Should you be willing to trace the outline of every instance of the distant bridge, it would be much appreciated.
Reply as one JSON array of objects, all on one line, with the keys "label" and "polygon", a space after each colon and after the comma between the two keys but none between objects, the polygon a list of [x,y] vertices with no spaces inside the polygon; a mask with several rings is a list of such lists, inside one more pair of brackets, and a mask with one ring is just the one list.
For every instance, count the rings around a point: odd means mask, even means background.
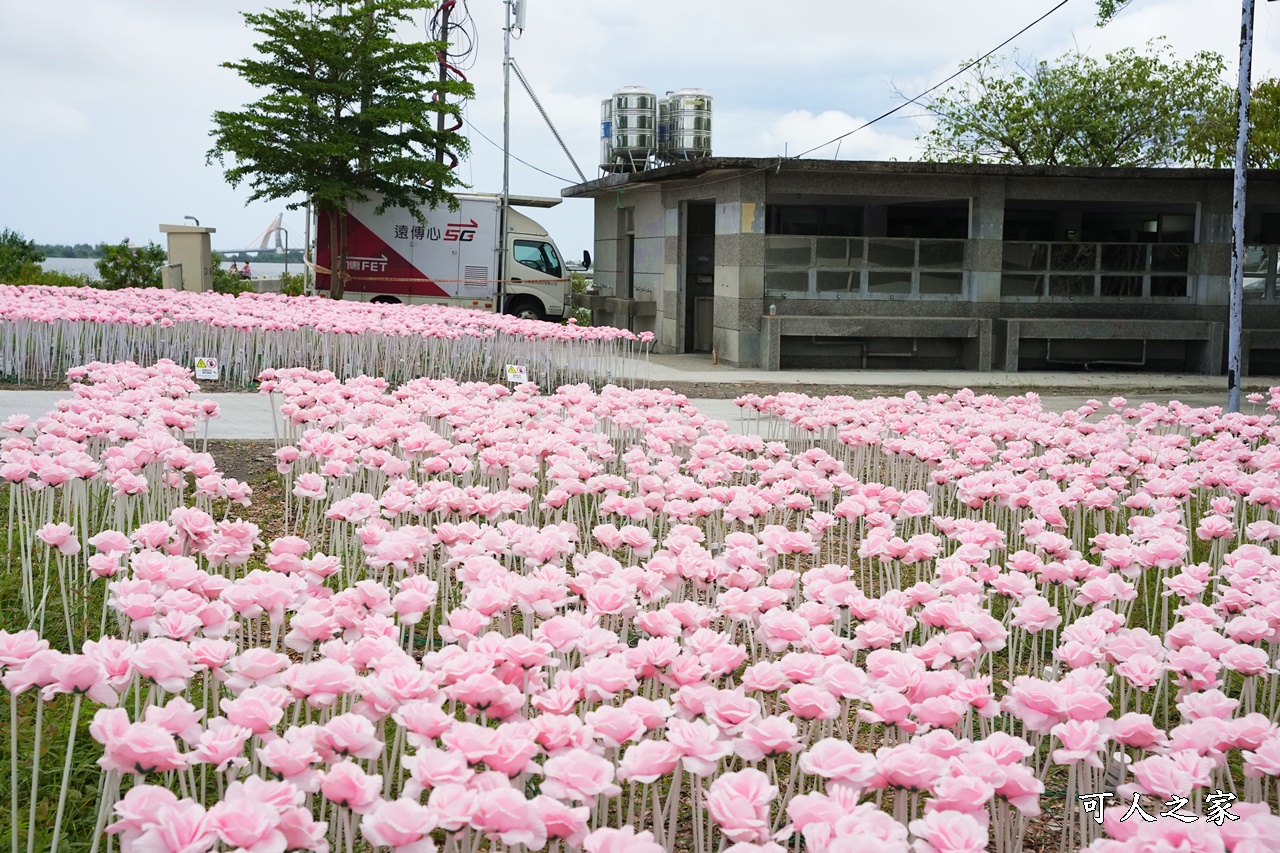
[{"label": "distant bridge", "polygon": [[[214,249],[215,252],[223,256],[232,255],[265,253],[263,254],[285,254],[284,248],[233,248],[231,249]],[[289,254],[302,256],[302,248],[290,248]]]},{"label": "distant bridge", "polygon": [[[283,251],[284,247],[281,239],[283,211],[272,220],[272,221],[260,235],[253,240],[243,251]],[[268,244],[272,242],[273,237],[275,249],[269,249]]]}]

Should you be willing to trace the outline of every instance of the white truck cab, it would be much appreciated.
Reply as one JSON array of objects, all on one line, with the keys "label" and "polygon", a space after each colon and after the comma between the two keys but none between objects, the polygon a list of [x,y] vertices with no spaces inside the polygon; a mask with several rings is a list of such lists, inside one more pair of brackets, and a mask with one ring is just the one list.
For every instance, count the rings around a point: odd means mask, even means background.
[{"label": "white truck cab", "polygon": [[508,222],[505,293],[503,311],[527,319],[562,318],[570,301],[569,275],[559,251],[545,228],[529,217],[513,209],[508,210]]}]

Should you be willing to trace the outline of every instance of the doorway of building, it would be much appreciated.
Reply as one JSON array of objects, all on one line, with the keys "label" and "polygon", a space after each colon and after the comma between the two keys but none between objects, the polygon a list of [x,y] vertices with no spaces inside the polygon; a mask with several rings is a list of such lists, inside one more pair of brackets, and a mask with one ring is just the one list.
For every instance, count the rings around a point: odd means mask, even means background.
[{"label": "doorway of building", "polygon": [[713,345],[714,315],[715,223],[715,202],[689,202],[686,211],[685,280],[686,286],[684,305],[684,352],[710,352]]}]

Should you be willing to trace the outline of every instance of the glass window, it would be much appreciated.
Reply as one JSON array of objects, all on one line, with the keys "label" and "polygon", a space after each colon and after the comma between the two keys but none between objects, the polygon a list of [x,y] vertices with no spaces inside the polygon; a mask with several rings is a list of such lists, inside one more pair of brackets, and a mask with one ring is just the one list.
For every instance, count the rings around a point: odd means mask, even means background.
[{"label": "glass window", "polygon": [[802,237],[769,236],[766,243],[766,267],[793,266],[806,267],[810,265],[812,252],[812,246],[810,238]]},{"label": "glass window", "polygon": [[799,272],[770,270],[766,269],[765,274],[765,288],[766,294],[807,294],[809,289],[809,275],[807,271]]},{"label": "glass window", "polygon": [[1047,268],[1049,252],[1049,243],[1005,243],[1003,250],[1003,270],[1012,272],[1029,271],[1042,271]]},{"label": "glass window", "polygon": [[963,265],[965,244],[960,241],[935,241],[921,240],[919,244],[919,266],[941,269],[960,269]]},{"label": "glass window", "polygon": [[938,295],[953,295],[958,296],[962,294],[963,286],[963,274],[958,272],[944,272],[920,271],[920,285],[919,289],[921,294]]},{"label": "glass window", "polygon": [[1137,298],[1142,296],[1143,286],[1143,280],[1141,276],[1113,276],[1103,275],[1101,279],[1101,296],[1108,297]]},{"label": "glass window", "polygon": [[562,277],[562,270],[560,261],[553,245],[549,242],[526,240],[515,240],[513,250],[514,259],[520,264],[556,278]]},{"label": "glass window", "polygon": [[1173,276],[1151,276],[1151,297],[1184,298],[1189,295],[1188,281],[1187,277]]},{"label": "glass window", "polygon": [[1097,248],[1094,244],[1068,243],[1056,243],[1051,245],[1050,256],[1050,270],[1063,272],[1090,271],[1096,268]]},{"label": "glass window", "polygon": [[1102,253],[1101,267],[1104,271],[1115,272],[1141,272],[1146,270],[1149,246],[1145,244],[1105,244],[1101,247]]},{"label": "glass window", "polygon": [[1049,280],[1049,295],[1056,297],[1086,297],[1094,295],[1094,278],[1090,276],[1058,275],[1050,275]]},{"label": "glass window", "polygon": [[912,274],[908,271],[901,272],[870,272],[868,280],[868,293],[873,294],[910,294],[912,287]]},{"label": "glass window", "polygon": [[868,241],[868,264],[875,267],[902,268],[912,268],[915,264],[915,244],[913,240],[891,239],[875,239]]},{"label": "glass window", "polygon": [[862,267],[864,244],[863,238],[817,238],[816,266],[823,267]]},{"label": "glass window", "polygon": [[1246,275],[1265,277],[1274,268],[1274,258],[1271,258],[1270,246],[1247,246],[1244,254],[1243,269]]},{"label": "glass window", "polygon": [[1029,275],[1012,275],[1005,273],[1001,278],[1001,297],[1038,297],[1043,295],[1043,276]]},{"label": "glass window", "polygon": [[1189,271],[1189,263],[1190,245],[1156,245],[1152,247],[1152,271],[1158,272],[1185,273]]},{"label": "glass window", "polygon": [[861,272],[856,270],[818,270],[816,277],[817,292],[822,293],[835,293],[839,292],[852,293],[860,293],[861,285]]}]

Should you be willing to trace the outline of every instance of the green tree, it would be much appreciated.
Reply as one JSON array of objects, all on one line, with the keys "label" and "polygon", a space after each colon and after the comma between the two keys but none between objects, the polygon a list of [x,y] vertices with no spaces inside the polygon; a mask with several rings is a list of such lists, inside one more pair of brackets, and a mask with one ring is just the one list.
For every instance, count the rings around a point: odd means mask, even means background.
[{"label": "green tree", "polygon": [[99,257],[97,246],[86,244],[37,244],[37,249],[48,258],[95,258]]},{"label": "green tree", "polygon": [[1218,53],[1202,52],[1187,60],[1178,59],[1161,39],[1148,43],[1145,54],[1128,47],[1098,60],[1073,51],[1053,62],[1038,62],[1030,66],[992,58],[977,65],[970,83],[952,87],[923,104],[937,125],[921,138],[924,159],[958,162],[984,162],[1073,166],[1111,166],[1212,165],[1216,160],[1204,146],[1191,144],[1197,129],[1214,120],[1229,89],[1223,80],[1224,60]]},{"label": "green tree", "polygon": [[[1225,86],[1202,121],[1190,129],[1187,142],[1189,149],[1193,154],[1192,160],[1212,167],[1229,168],[1234,165],[1237,128],[1237,94],[1234,87]],[[1257,83],[1253,88],[1249,107],[1250,125],[1248,152],[1249,166],[1253,168],[1280,168],[1280,79],[1270,78]]]},{"label": "green tree", "polygon": [[158,288],[162,285],[160,269],[167,259],[167,251],[160,245],[150,242],[144,247],[131,246],[127,238],[119,244],[102,244],[100,248],[103,256],[95,265],[101,280],[99,287],[109,290],[129,288]]},{"label": "green tree", "polygon": [[1121,11],[1129,5],[1134,0],[1097,0],[1098,16],[1098,26],[1104,26]]},{"label": "green tree", "polygon": [[39,251],[34,241],[25,239],[21,233],[6,228],[0,232],[0,282],[13,283],[17,278],[24,265],[32,263],[39,264],[45,260],[45,255]]},{"label": "green tree", "polygon": [[[399,41],[395,28],[412,25],[434,3],[429,0],[365,0],[355,3],[315,0],[305,3],[295,0],[295,7],[243,15],[248,26],[263,37],[255,46],[259,57],[225,64],[263,94],[242,110],[214,112],[210,160],[235,162],[224,174],[233,187],[246,181],[253,192],[249,199],[293,199],[286,205],[294,210],[311,198],[319,211],[329,214],[333,270],[346,271],[346,209],[351,202],[381,196],[379,211],[395,206],[408,209],[423,223],[422,207],[458,206],[449,188],[462,186],[456,172],[433,158],[438,143],[457,155],[467,151],[466,139],[453,131],[436,132],[436,118],[441,112],[460,117],[459,96],[470,96],[471,86],[451,79],[436,79],[437,53],[445,44],[417,39]],[[342,298],[345,283],[342,275],[332,276],[331,297]]]}]

